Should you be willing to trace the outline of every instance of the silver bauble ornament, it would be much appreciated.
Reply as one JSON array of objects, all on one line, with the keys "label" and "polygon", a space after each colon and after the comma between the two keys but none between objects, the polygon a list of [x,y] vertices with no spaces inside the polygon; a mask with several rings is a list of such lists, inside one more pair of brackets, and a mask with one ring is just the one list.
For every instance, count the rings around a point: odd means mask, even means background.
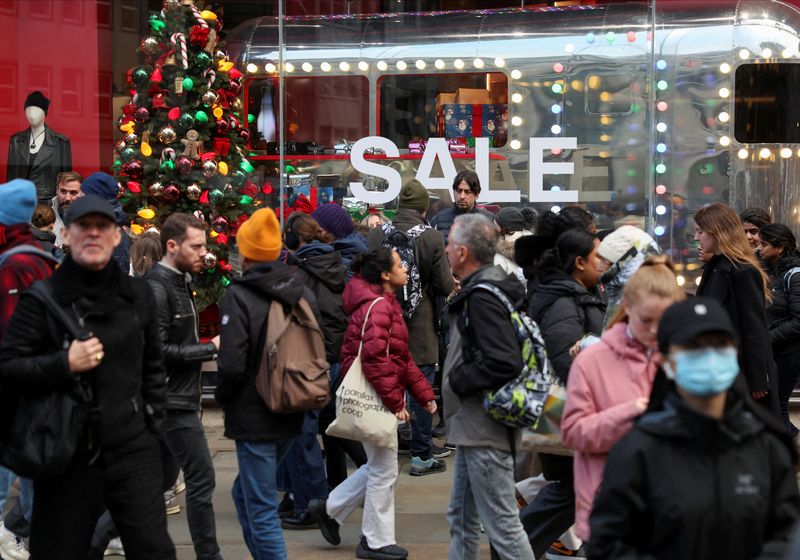
[{"label": "silver bauble ornament", "polygon": [[228,56],[228,54],[224,51],[225,50],[219,49],[215,51],[214,57],[216,61],[223,60],[225,60]]},{"label": "silver bauble ornament", "polygon": [[200,196],[202,191],[200,187],[197,183],[192,183],[186,187],[185,195],[188,200],[194,201],[198,200]]},{"label": "silver bauble ornament", "polygon": [[204,104],[210,106],[214,105],[217,101],[218,97],[217,93],[210,90],[203,94],[201,99]]},{"label": "silver bauble ornament", "polygon": [[217,174],[218,168],[217,163],[212,160],[208,160],[202,164],[202,170],[205,177],[212,177]]},{"label": "silver bauble ornament", "polygon": [[164,0],[162,6],[165,11],[171,11],[180,8],[181,4],[181,0]]},{"label": "silver bauble ornament", "polygon": [[129,133],[125,136],[124,141],[129,146],[138,144],[139,140],[139,138],[137,134],[133,132]]},{"label": "silver bauble ornament", "polygon": [[159,41],[155,37],[149,36],[145,36],[140,43],[140,48],[143,53],[147,55],[152,55],[157,53],[159,49]]},{"label": "silver bauble ornament", "polygon": [[211,269],[215,267],[217,263],[217,258],[215,254],[211,252],[207,252],[203,258],[203,268],[207,269]]},{"label": "silver bauble ornament", "polygon": [[159,199],[163,193],[163,185],[159,182],[152,183],[147,189],[149,196],[154,198]]},{"label": "silver bauble ornament", "polygon": [[166,125],[160,129],[158,133],[158,137],[161,142],[165,144],[170,144],[176,140],[177,136],[176,132],[171,125]]}]

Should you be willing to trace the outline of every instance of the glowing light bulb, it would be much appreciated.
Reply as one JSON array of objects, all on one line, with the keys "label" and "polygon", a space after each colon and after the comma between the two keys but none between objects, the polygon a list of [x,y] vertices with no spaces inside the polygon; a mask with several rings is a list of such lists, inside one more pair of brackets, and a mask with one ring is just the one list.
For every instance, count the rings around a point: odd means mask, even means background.
[{"label": "glowing light bulb", "polygon": [[737,157],[740,159],[746,159],[749,155],[749,153],[747,149],[743,148],[737,152]]},{"label": "glowing light bulb", "polygon": [[657,186],[655,190],[658,195],[663,195],[666,193],[667,189],[665,185],[661,184]]},{"label": "glowing light bulb", "polygon": [[681,275],[679,275],[676,277],[676,281],[679,286],[683,286],[685,283],[685,277]]},{"label": "glowing light bulb", "polygon": [[746,49],[741,49],[738,54],[740,59],[745,60],[747,60],[751,55],[750,51]]},{"label": "glowing light bulb", "polygon": [[402,61],[398,61],[396,64],[397,69],[403,71],[407,69],[407,64],[406,62],[401,60]]},{"label": "glowing light bulb", "polygon": [[562,107],[558,104],[553,104],[551,107],[551,112],[555,114],[560,114],[562,111]]},{"label": "glowing light bulb", "polygon": [[517,92],[517,93],[512,94],[511,99],[513,103],[520,103],[524,100],[522,94]]},{"label": "glowing light bulb", "polygon": [[506,63],[504,59],[502,58],[495,58],[494,63],[496,67],[501,68],[505,67]]},{"label": "glowing light bulb", "polygon": [[276,70],[276,66],[272,63],[267,63],[265,66],[265,71],[269,73],[274,73]]},{"label": "glowing light bulb", "polygon": [[564,66],[562,63],[558,62],[554,64],[553,67],[554,72],[559,73],[563,72],[564,70]]},{"label": "glowing light bulb", "polygon": [[426,67],[426,62],[420,59],[415,61],[415,67],[419,70],[424,70]]},{"label": "glowing light bulb", "polygon": [[463,60],[459,59],[456,59],[454,62],[454,67],[459,70],[464,68],[465,64]]},{"label": "glowing light bulb", "polygon": [[772,57],[773,55],[773,51],[769,48],[764,48],[761,53],[762,58],[768,59]]},{"label": "glowing light bulb", "polygon": [[663,91],[665,91],[668,87],[668,82],[665,80],[659,80],[656,85],[658,90]]},{"label": "glowing light bulb", "polygon": [[484,62],[482,59],[478,58],[475,58],[473,62],[473,66],[476,68],[483,68],[484,66]]},{"label": "glowing light bulb", "polygon": [[291,73],[293,72],[295,68],[293,64],[289,62],[287,62],[284,66],[284,68],[287,73]]},{"label": "glowing light bulb", "polygon": [[358,69],[365,72],[369,70],[369,64],[365,61],[360,61],[358,64]]},{"label": "glowing light bulb", "polygon": [[561,133],[562,132],[562,128],[561,126],[556,124],[556,125],[551,126],[551,133],[555,135],[557,135]]},{"label": "glowing light bulb", "polygon": [[254,73],[258,71],[258,67],[256,64],[252,63],[248,63],[246,67],[247,72],[250,73]]},{"label": "glowing light bulb", "polygon": [[325,72],[330,72],[332,68],[332,66],[327,62],[322,62],[320,66],[321,70]]},{"label": "glowing light bulb", "polygon": [[666,132],[668,128],[667,124],[663,122],[659,122],[656,126],[656,130],[661,133]]},{"label": "glowing light bulb", "polygon": [[445,63],[442,59],[436,59],[434,63],[435,68],[440,69],[440,70],[445,68],[446,64]]},{"label": "glowing light bulb", "polygon": [[656,173],[660,174],[664,174],[667,170],[667,168],[665,164],[661,163],[656,165],[655,169]]},{"label": "glowing light bulb", "polygon": [[568,53],[573,53],[575,49],[575,48],[574,44],[570,43],[567,43],[564,48],[565,52]]},{"label": "glowing light bulb", "polygon": [[759,157],[762,159],[766,159],[770,157],[771,155],[771,151],[767,148],[762,148],[759,152]]},{"label": "glowing light bulb", "polygon": [[379,61],[377,64],[377,68],[381,71],[386,71],[388,68],[388,64],[384,61]]},{"label": "glowing light bulb", "polygon": [[731,70],[731,65],[727,63],[722,63],[719,68],[720,72],[723,74],[728,74]]},{"label": "glowing light bulb", "polygon": [[304,62],[301,67],[305,72],[310,72],[313,70],[313,66],[312,64],[308,62]]},{"label": "glowing light bulb", "polygon": [[656,62],[656,68],[660,70],[665,70],[667,67],[667,63],[665,60],[661,59]]},{"label": "glowing light bulb", "polygon": [[514,116],[511,120],[511,124],[514,126],[520,126],[523,122],[522,118],[518,116]]},{"label": "glowing light bulb", "polygon": [[663,112],[667,110],[668,106],[667,102],[663,101],[661,101],[657,103],[657,107],[658,111]]},{"label": "glowing light bulb", "polygon": [[555,83],[551,88],[552,92],[556,94],[559,94],[563,92],[563,87],[560,83]]},{"label": "glowing light bulb", "polygon": [[780,157],[785,159],[791,157],[793,153],[791,148],[785,147],[780,150]]},{"label": "glowing light bulb", "polygon": [[521,148],[521,143],[520,141],[515,139],[510,142],[510,147],[515,150],[517,150]]},{"label": "glowing light bulb", "polygon": [[702,278],[702,276],[695,278],[695,283],[698,287],[700,285]]},{"label": "glowing light bulb", "polygon": [[560,212],[562,207],[555,205],[550,208],[551,212],[556,213],[556,214]]},{"label": "glowing light bulb", "polygon": [[667,210],[666,206],[662,205],[658,205],[657,207],[656,205],[655,211],[657,215],[664,215],[667,211]]},{"label": "glowing light bulb", "polygon": [[659,143],[656,147],[656,151],[659,153],[665,153],[667,150],[667,145],[663,143]]},{"label": "glowing light bulb", "polygon": [[344,72],[346,72],[350,70],[350,65],[348,62],[342,61],[339,65],[339,69]]},{"label": "glowing light bulb", "polygon": [[724,87],[719,89],[719,93],[718,91],[720,97],[723,98],[728,98],[730,94],[730,90],[728,88]]},{"label": "glowing light bulb", "polygon": [[522,76],[522,74],[520,70],[516,69],[511,72],[511,77],[516,80],[520,79]]},{"label": "glowing light bulb", "polygon": [[721,138],[720,136],[719,142],[721,146],[726,147],[730,145],[731,141],[730,137],[726,136],[722,136]]},{"label": "glowing light bulb", "polygon": [[794,51],[789,48],[787,48],[783,50],[781,54],[783,58],[790,58],[794,55]]},{"label": "glowing light bulb", "polygon": [[730,117],[728,113],[723,111],[718,115],[718,119],[722,122],[724,123],[728,122]]}]

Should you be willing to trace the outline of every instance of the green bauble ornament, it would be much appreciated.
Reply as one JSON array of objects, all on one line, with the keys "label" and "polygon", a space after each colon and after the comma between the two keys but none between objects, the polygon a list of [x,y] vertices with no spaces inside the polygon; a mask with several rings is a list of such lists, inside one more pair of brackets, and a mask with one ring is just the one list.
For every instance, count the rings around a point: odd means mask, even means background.
[{"label": "green bauble ornament", "polygon": [[126,163],[134,159],[138,153],[136,149],[132,147],[125,147],[120,154],[121,161]]},{"label": "green bauble ornament", "polygon": [[190,91],[194,88],[194,83],[192,79],[188,77],[187,77],[182,80],[183,88],[186,91]]},{"label": "green bauble ornament", "polygon": [[222,191],[214,187],[209,193],[209,200],[212,204],[217,205],[224,201],[224,195]]},{"label": "green bauble ornament", "polygon": [[247,173],[252,173],[255,169],[249,161],[245,160],[243,160],[240,164],[240,168]]},{"label": "green bauble ornament", "polygon": [[166,26],[165,22],[159,19],[157,15],[154,14],[150,16],[149,23],[151,27],[154,32],[159,33],[164,30]]},{"label": "green bauble ornament", "polygon": [[202,69],[206,69],[210,67],[212,63],[212,60],[210,55],[204,51],[200,51],[194,58],[195,64]]},{"label": "green bauble ornament", "polygon": [[248,114],[248,123],[252,123],[255,122],[255,115],[251,114]]},{"label": "green bauble ornament", "polygon": [[230,174],[229,178],[232,185],[236,187],[241,187],[244,183],[246,179],[246,175],[243,171],[235,170]]},{"label": "green bauble ornament", "polygon": [[146,68],[142,67],[137,67],[133,72],[131,77],[134,84],[139,87],[142,87],[148,84],[150,77],[150,72]]},{"label": "green bauble ornament", "polygon": [[195,119],[191,114],[185,113],[180,116],[178,123],[178,125],[184,129],[189,129],[193,127]]},{"label": "green bauble ornament", "polygon": [[208,114],[202,110],[198,110],[194,115],[194,119],[198,122],[203,123],[207,123],[209,120]]}]

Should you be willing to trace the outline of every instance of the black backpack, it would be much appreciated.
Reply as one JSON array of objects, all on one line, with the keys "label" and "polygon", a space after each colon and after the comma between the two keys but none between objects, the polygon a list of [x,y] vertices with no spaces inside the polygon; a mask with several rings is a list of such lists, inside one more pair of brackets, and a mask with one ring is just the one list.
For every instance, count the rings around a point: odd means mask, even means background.
[{"label": "black backpack", "polygon": [[423,292],[418,261],[418,256],[416,240],[427,230],[432,228],[426,224],[419,224],[404,232],[396,228],[392,223],[382,225],[384,236],[383,245],[396,249],[407,271],[408,279],[406,286],[396,291],[396,297],[401,306],[405,319],[411,319],[423,298]]}]

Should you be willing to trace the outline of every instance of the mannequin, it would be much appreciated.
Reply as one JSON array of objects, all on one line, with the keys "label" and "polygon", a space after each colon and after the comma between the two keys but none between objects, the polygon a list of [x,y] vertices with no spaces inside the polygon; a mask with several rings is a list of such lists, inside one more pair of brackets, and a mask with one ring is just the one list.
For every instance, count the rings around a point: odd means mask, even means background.
[{"label": "mannequin", "polygon": [[38,202],[49,204],[56,191],[55,178],[61,171],[72,171],[71,148],[69,139],[47,127],[45,121],[51,101],[38,91],[34,91],[25,100],[25,114],[30,127],[11,136],[9,144],[7,180],[22,178],[31,180],[36,186]]}]

